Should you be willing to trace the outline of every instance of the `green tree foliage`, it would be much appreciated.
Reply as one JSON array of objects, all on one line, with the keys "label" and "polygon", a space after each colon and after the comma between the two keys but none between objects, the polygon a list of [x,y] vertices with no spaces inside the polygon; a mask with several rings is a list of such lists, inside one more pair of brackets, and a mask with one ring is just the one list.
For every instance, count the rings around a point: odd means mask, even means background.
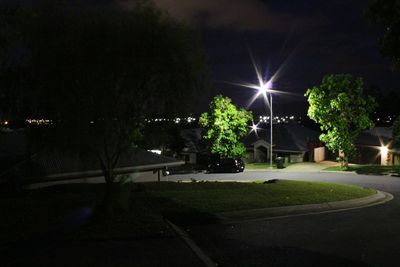
[{"label": "green tree foliage", "polygon": [[323,132],[320,136],[320,140],[324,142],[330,151],[340,151],[344,153],[342,163],[347,166],[349,156],[352,156],[355,151],[354,143],[357,137],[362,130],[373,127],[373,123],[369,117],[375,106],[375,102],[373,98],[363,96],[363,82],[361,78],[354,79],[351,75],[344,74],[338,75],[327,75],[323,78],[322,83],[319,87],[315,86],[307,90],[306,94],[309,104],[308,115],[311,119],[320,124],[320,127]]},{"label": "green tree foliage", "polygon": [[246,151],[244,145],[240,142],[240,138],[244,136],[248,133],[248,122],[252,120],[252,113],[242,108],[239,109],[232,103],[230,98],[219,95],[214,98],[209,107],[210,111],[202,114],[199,120],[200,125],[205,128],[205,132],[203,136],[204,139],[209,142],[211,153],[220,155],[222,157],[243,157]]},{"label": "green tree foliage", "polygon": [[400,67],[400,0],[372,0],[367,13],[368,18],[375,24],[381,26],[383,29],[383,36],[380,38],[379,43],[380,49],[383,56],[390,58],[393,60],[396,67]]},{"label": "green tree foliage", "polygon": [[100,7],[62,5],[57,1],[49,1],[37,8],[23,10],[23,47],[26,52],[28,60],[25,64],[24,84],[30,84],[26,91],[30,96],[30,117],[51,119],[54,123],[39,132],[43,144],[66,151],[87,155],[98,160],[107,184],[112,184],[115,178],[114,171],[122,154],[136,143],[145,117],[165,116],[179,112],[189,105],[195,92],[204,89],[205,66],[203,52],[191,30],[176,22],[150,5],[139,4],[131,10],[121,10],[115,7],[104,8]]}]

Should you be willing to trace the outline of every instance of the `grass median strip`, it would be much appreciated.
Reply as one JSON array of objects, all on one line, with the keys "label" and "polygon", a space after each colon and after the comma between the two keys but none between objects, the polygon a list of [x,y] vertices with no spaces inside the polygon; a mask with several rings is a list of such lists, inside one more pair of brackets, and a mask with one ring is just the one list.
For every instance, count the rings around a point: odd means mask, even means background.
[{"label": "grass median strip", "polygon": [[328,167],[323,170],[328,171],[347,171],[351,172],[352,171],[356,172],[358,174],[365,174],[380,175],[384,175],[392,173],[396,173],[399,174],[400,172],[400,166],[389,166],[370,164],[372,165],[359,165],[355,164],[353,165],[349,165],[348,167],[334,166]]},{"label": "grass median strip", "polygon": [[56,238],[79,239],[106,239],[141,238],[152,236],[166,236],[173,235],[172,231],[164,221],[165,217],[178,224],[184,225],[191,224],[211,223],[216,221],[213,213],[282,206],[321,203],[359,198],[374,194],[375,190],[355,186],[316,182],[284,181],[278,181],[273,183],[253,182],[249,183],[229,182],[206,182],[176,183],[172,182],[129,184],[119,186],[112,203],[112,213],[99,213],[94,217],[90,217],[96,210],[103,197],[105,190],[104,184],[67,184],[29,191],[17,196],[4,196],[0,198],[0,208],[2,212],[0,223],[0,240],[4,243],[32,238],[39,238],[59,232],[62,227],[74,224],[79,226],[72,232],[67,232]]},{"label": "grass median strip", "polygon": [[239,210],[285,206],[329,202],[359,198],[374,194],[376,191],[372,189],[365,189],[357,186],[318,182],[288,181],[279,181],[275,183],[248,183],[226,182],[209,182],[187,183],[150,183],[146,184],[146,190],[151,194],[155,196],[170,199],[177,203],[197,209],[201,211],[210,213]]}]

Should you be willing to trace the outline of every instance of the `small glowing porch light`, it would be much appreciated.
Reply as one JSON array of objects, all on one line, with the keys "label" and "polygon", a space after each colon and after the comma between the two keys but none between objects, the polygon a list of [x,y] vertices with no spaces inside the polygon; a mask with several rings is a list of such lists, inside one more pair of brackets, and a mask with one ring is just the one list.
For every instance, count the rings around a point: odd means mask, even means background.
[{"label": "small glowing porch light", "polygon": [[381,158],[381,165],[389,165],[389,161],[388,163],[389,157],[389,149],[387,145],[385,146],[386,145],[382,145],[379,147]]},{"label": "small glowing porch light", "polygon": [[379,148],[380,150],[381,155],[387,155],[389,151],[388,147],[386,146],[382,146]]},{"label": "small glowing porch light", "polygon": [[162,151],[157,149],[151,149],[153,150],[148,150],[148,151],[156,154],[161,155]]}]

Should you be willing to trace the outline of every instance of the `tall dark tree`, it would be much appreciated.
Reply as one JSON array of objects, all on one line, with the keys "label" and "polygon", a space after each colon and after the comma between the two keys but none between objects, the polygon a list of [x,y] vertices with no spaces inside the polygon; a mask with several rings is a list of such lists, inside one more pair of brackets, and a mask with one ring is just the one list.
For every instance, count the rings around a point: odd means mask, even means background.
[{"label": "tall dark tree", "polygon": [[17,4],[10,2],[0,3],[0,119],[9,121],[11,120],[15,122],[21,120],[26,116],[27,108],[26,106],[28,95],[26,84],[24,84],[26,61],[26,51],[23,45],[22,28],[22,24],[20,20],[22,14],[21,9]]},{"label": "tall dark tree", "polygon": [[145,116],[168,115],[184,109],[190,102],[195,91],[204,89],[205,71],[204,57],[200,46],[191,30],[171,19],[153,7],[145,4],[139,4],[129,12],[116,9],[88,8],[67,8],[49,4],[43,7],[25,12],[25,21],[24,36],[29,53],[29,61],[26,65],[30,72],[26,79],[29,83],[32,92],[31,103],[31,116],[51,119],[54,123],[45,130],[46,143],[61,149],[87,155],[98,160],[107,184],[112,185],[115,177],[114,170],[122,154],[136,143]]},{"label": "tall dark tree", "polygon": [[393,127],[392,142],[392,146],[397,149],[400,149],[400,116],[395,119],[395,120],[392,127]]},{"label": "tall dark tree", "polygon": [[370,20],[375,24],[381,26],[383,30],[383,34],[379,41],[380,50],[383,56],[393,59],[395,67],[400,67],[400,0],[373,0],[371,3],[367,14]]}]

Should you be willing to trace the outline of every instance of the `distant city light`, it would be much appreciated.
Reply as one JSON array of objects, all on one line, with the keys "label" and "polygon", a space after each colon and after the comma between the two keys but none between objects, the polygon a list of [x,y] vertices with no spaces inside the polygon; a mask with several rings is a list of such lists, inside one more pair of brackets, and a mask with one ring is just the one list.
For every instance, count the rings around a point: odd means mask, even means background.
[{"label": "distant city light", "polygon": [[[187,117],[165,118],[144,119],[145,122],[150,123],[156,123],[171,122],[176,124],[189,123],[189,124],[198,121],[198,118],[191,116]],[[292,115],[283,115],[281,116],[274,116],[273,119],[273,123],[283,123],[298,122],[302,121],[300,115],[299,117]],[[258,121],[257,125],[261,122],[268,124],[270,123],[270,116],[260,116],[262,115],[258,116]]]},{"label": "distant city light", "polygon": [[[286,116],[275,116],[273,119],[273,123],[287,123],[295,121],[301,121],[301,117],[297,117],[293,115],[287,116],[289,115],[284,115]],[[268,116],[259,116],[259,122],[268,123],[269,123],[270,117]]]},{"label": "distant city light", "polygon": [[41,125],[45,125],[52,124],[52,121],[47,119],[27,119],[25,120],[28,124]]}]

